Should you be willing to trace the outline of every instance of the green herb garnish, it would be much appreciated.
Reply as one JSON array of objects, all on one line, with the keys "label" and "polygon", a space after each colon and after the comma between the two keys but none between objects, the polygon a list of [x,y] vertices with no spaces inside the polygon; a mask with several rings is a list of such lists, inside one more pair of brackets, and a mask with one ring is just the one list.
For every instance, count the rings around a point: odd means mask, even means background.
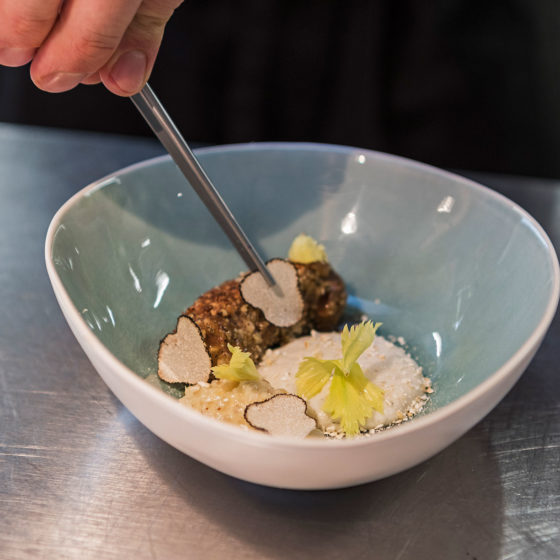
[{"label": "green herb garnish", "polygon": [[244,352],[238,347],[228,343],[228,348],[232,355],[229,364],[215,366],[211,368],[216,378],[235,381],[255,381],[261,378],[252,359],[250,357],[250,353]]},{"label": "green herb garnish", "polygon": [[341,425],[342,430],[349,436],[356,435],[365,424],[366,420],[372,415],[374,410],[383,412],[383,391],[375,385],[366,377],[357,361],[359,357],[372,343],[380,323],[374,325],[370,320],[351,327],[345,326],[341,335],[342,359],[338,360],[325,360],[311,357],[307,357],[301,362],[296,377],[296,385],[298,394],[306,399],[310,399],[321,391],[330,379],[330,386],[329,393],[322,407],[325,412]]},{"label": "green herb garnish", "polygon": [[314,239],[306,234],[300,234],[295,238],[290,247],[288,255],[289,260],[300,263],[321,262],[328,262],[325,247]]}]

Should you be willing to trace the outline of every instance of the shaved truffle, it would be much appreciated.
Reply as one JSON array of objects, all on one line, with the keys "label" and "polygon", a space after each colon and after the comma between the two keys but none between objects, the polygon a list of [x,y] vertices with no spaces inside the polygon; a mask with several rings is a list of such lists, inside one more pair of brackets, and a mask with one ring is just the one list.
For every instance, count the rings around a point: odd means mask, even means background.
[{"label": "shaved truffle", "polygon": [[272,435],[305,438],[316,426],[316,421],[306,414],[307,406],[306,401],[297,395],[289,394],[279,394],[260,402],[252,403],[246,407],[244,415],[245,419],[252,427],[266,432]]},{"label": "shaved truffle", "polygon": [[185,383],[192,384],[208,380],[211,366],[211,359],[199,328],[193,320],[186,316],[181,316],[178,320],[176,331],[167,335],[161,343],[158,356],[158,375],[164,380],[171,383]]},{"label": "shaved truffle", "polygon": [[281,259],[273,259],[266,266],[276,281],[276,287],[270,287],[259,272],[250,273],[242,280],[240,288],[242,296],[246,302],[262,311],[267,321],[278,327],[290,327],[302,319],[304,308],[304,304],[299,285],[297,270],[293,264]]}]

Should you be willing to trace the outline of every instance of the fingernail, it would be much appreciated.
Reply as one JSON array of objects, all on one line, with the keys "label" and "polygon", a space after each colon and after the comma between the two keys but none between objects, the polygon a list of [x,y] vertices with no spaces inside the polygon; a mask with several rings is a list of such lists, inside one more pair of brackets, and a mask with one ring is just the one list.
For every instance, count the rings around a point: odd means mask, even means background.
[{"label": "fingernail", "polygon": [[67,91],[75,87],[84,79],[87,74],[79,73],[61,73],[52,74],[42,79],[40,84],[41,88],[49,92],[56,93]]},{"label": "fingernail", "polygon": [[147,66],[147,58],[146,54],[140,51],[129,51],[122,54],[112,68],[110,73],[110,77],[123,92],[128,93],[134,93],[142,87],[145,77]]},{"label": "fingernail", "polygon": [[35,49],[31,48],[0,48],[0,64],[7,66],[14,67],[21,66],[28,63],[33,57],[35,53]]},{"label": "fingernail", "polygon": [[98,72],[94,72],[94,73],[87,75],[81,82],[81,84],[86,85],[95,85],[101,82],[100,76]]}]

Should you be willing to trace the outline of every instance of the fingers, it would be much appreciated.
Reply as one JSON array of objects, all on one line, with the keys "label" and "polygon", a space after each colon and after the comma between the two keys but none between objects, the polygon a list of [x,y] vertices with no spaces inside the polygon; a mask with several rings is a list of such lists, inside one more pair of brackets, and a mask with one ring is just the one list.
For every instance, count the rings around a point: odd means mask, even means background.
[{"label": "fingers", "polygon": [[20,66],[29,62],[33,57],[37,49],[43,42],[49,33],[57,18],[61,0],[0,0],[0,64],[8,66]]},{"label": "fingers", "polygon": [[77,0],[65,0],[59,18],[33,59],[31,66],[31,76],[36,85],[41,89],[52,92],[68,91],[96,72],[107,63],[119,45],[138,8],[141,4],[141,0]]},{"label": "fingers", "polygon": [[109,90],[119,95],[128,96],[138,92],[146,82],[150,74],[161,43],[165,25],[182,0],[75,0],[0,0],[0,64],[15,66],[23,65],[32,60],[30,72],[32,79],[39,88],[51,92],[67,91],[80,83],[93,84],[102,81]]},{"label": "fingers", "polygon": [[128,96],[138,92],[145,84],[152,70],[161,42],[165,27],[174,10],[181,4],[183,0],[144,0],[124,36],[118,48],[106,65],[101,69],[99,74],[102,81],[109,90],[117,95]]}]

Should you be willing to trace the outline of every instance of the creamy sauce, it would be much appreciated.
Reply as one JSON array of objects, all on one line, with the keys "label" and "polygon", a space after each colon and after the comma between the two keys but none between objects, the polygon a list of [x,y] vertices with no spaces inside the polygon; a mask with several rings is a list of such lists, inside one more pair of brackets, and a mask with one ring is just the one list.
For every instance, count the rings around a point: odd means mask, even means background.
[{"label": "creamy sauce", "polygon": [[[401,347],[397,346],[380,336],[376,336],[373,343],[357,360],[367,377],[384,391],[384,409],[382,414],[375,410],[367,422],[366,429],[380,429],[391,424],[406,420],[419,410],[427,399],[425,392],[431,392],[429,381],[423,376],[422,369]],[[296,384],[295,375],[302,360],[306,357],[314,357],[322,359],[341,359],[340,333],[336,332],[322,333],[314,332],[309,336],[299,338],[282,347],[267,351],[257,371],[274,387],[281,387],[289,393],[296,393]],[[320,428],[327,432],[336,432],[338,425],[321,408],[331,386],[327,383],[320,393],[308,401],[308,407],[317,420]]]}]

